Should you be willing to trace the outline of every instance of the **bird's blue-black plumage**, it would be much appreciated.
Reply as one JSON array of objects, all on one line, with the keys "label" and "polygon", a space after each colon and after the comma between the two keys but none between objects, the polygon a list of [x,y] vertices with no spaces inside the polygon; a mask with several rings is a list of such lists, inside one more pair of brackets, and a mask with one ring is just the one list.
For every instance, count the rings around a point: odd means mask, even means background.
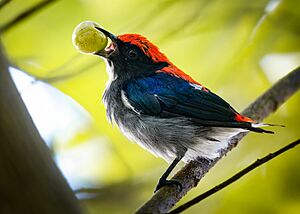
[{"label": "bird's blue-black plumage", "polygon": [[236,113],[230,105],[220,97],[209,91],[202,90],[187,81],[172,75],[161,72],[148,77],[133,79],[128,81],[124,90],[128,98],[128,100],[135,110],[142,114],[153,115],[161,117],[166,117],[183,116],[194,119],[198,119],[202,121],[231,122],[236,122],[235,117]]}]

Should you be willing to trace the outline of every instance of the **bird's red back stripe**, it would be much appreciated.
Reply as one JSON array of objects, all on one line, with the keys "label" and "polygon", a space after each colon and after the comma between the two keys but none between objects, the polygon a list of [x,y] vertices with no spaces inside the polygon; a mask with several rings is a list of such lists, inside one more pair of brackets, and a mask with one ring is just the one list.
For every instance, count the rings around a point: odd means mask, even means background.
[{"label": "bird's red back stripe", "polygon": [[255,121],[250,118],[247,117],[237,113],[235,117],[235,120],[239,122],[247,122],[254,123]]}]

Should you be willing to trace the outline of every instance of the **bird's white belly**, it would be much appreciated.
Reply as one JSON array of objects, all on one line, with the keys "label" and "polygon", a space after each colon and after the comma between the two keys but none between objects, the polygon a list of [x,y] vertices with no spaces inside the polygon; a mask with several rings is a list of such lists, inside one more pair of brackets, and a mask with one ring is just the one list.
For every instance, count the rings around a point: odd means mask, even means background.
[{"label": "bird's white belly", "polygon": [[[118,126],[122,132],[127,138],[136,143],[156,156],[163,158],[168,162],[170,162],[180,155],[184,155],[182,160],[185,162],[198,159],[200,157],[208,159],[215,159],[220,155],[220,151],[228,146],[229,140],[234,136],[242,131],[241,129],[223,128],[215,127],[209,128],[209,131],[203,132],[203,135],[198,135],[196,130],[200,127],[191,126],[185,118],[162,118],[148,117],[141,119],[135,116],[131,115],[122,122],[118,121]],[[134,121],[134,124],[128,124],[129,121]]]}]

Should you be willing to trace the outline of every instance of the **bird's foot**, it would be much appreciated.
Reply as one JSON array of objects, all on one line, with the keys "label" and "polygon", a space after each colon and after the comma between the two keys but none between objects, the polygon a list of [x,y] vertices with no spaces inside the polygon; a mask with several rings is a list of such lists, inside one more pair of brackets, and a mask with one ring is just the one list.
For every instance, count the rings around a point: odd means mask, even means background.
[{"label": "bird's foot", "polygon": [[180,192],[182,191],[182,185],[179,181],[173,180],[160,179],[154,191],[154,193],[158,191],[158,190],[164,186],[175,185],[179,188]]}]

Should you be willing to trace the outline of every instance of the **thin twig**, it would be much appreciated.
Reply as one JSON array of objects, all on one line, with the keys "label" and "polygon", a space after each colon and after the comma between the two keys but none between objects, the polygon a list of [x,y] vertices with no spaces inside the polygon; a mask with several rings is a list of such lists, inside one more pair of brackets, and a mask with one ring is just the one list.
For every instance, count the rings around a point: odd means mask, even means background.
[{"label": "thin twig", "polygon": [[12,28],[12,27],[33,14],[53,2],[57,0],[45,0],[43,1],[42,1],[25,11],[20,14],[13,19],[9,22],[0,27],[0,32],[2,33],[7,31]]},{"label": "thin twig", "polygon": [[11,1],[12,0],[3,0],[1,1],[0,2],[0,9],[5,6],[5,5]]},{"label": "thin twig", "polygon": [[[135,19],[133,22],[126,25],[120,30],[121,32],[130,30],[132,31],[136,31],[134,30],[139,29],[146,28],[149,23],[150,23],[154,21],[154,19],[161,17],[163,13],[168,10],[174,5],[184,0],[165,0],[167,1],[162,1],[155,5],[154,6],[153,8],[147,8],[148,12],[144,13],[143,11],[142,15],[143,16],[138,18],[140,19]],[[149,21],[149,20],[153,20],[150,22]],[[155,16],[152,15],[155,14]]]},{"label": "thin twig", "polygon": [[[180,191],[174,186],[165,186],[158,191],[140,208],[135,213],[167,213],[188,191],[197,186],[198,183],[213,166],[225,155],[235,147],[246,134],[245,132],[234,137],[230,142],[228,147],[222,151],[220,157],[211,161],[204,160],[198,161],[192,161],[185,166],[179,171],[175,175],[172,179],[179,181],[182,185],[182,191]],[[276,83],[267,91],[257,99],[246,109],[241,113],[250,117],[259,122],[261,121],[281,106],[285,101],[299,90],[300,86],[300,67],[298,67]]]},{"label": "thin twig", "polygon": [[[12,63],[10,63],[12,67],[13,67],[21,71],[27,75],[33,78],[34,78],[33,84],[37,82],[37,81],[41,81],[49,83],[55,83],[60,81],[64,81],[70,79],[88,71],[99,63],[100,62],[95,61],[91,61],[93,62],[86,63],[81,67],[78,69],[76,69],[71,72],[64,74],[51,76],[46,75],[44,76],[34,75],[27,71],[18,67],[18,66]],[[53,70],[48,71],[49,74],[53,74],[54,73],[62,70],[70,64],[71,60],[70,61],[65,64],[64,64]]]},{"label": "thin twig", "polygon": [[254,42],[253,41],[253,40],[256,36],[257,33],[263,24],[267,19],[268,17],[271,13],[272,11],[273,13],[275,9],[278,8],[278,5],[281,4],[281,1],[277,1],[276,6],[270,10],[266,8],[270,7],[270,4],[273,4],[274,6],[274,1],[269,1],[265,7],[264,10],[265,10],[263,14],[258,21],[254,27],[251,33],[250,34],[248,43]]},{"label": "thin twig", "polygon": [[58,82],[59,81],[63,81],[74,77],[78,75],[86,72],[90,69],[100,63],[96,61],[94,61],[92,62],[86,63],[82,68],[78,69],[66,74],[59,75],[48,77],[34,76],[35,79],[38,80],[50,83]]},{"label": "thin twig", "polygon": [[164,43],[163,42],[168,40],[171,37],[173,37],[180,32],[184,31],[184,29],[188,28],[193,22],[195,20],[202,15],[202,11],[212,2],[206,1],[202,2],[198,2],[198,3],[196,6],[194,11],[191,11],[190,16],[181,22],[177,24],[175,28],[171,29],[163,35],[161,37],[159,40],[160,43]]},{"label": "thin twig", "polygon": [[228,179],[211,189],[205,192],[191,200],[187,202],[170,212],[168,213],[171,214],[177,214],[182,212],[183,211],[196,204],[215,193],[221,190],[239,179],[253,170],[258,167],[289,150],[300,144],[300,139],[297,140],[285,146],[273,153],[271,153],[267,155],[260,159],[258,159],[247,167],[237,173]]}]

